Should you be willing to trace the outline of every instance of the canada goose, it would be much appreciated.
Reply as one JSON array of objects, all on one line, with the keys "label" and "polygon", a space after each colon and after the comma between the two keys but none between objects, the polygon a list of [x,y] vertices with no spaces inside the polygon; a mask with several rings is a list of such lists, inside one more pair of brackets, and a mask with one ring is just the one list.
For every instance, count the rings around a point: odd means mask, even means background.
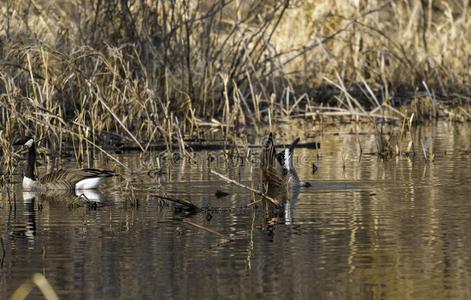
[{"label": "canada goose", "polygon": [[269,133],[262,150],[261,157],[262,178],[263,182],[267,183],[271,186],[281,187],[292,186],[300,186],[300,181],[294,166],[293,160],[294,154],[294,148],[300,139],[296,138],[288,148],[285,148],[281,153],[276,153],[274,138],[272,133]]},{"label": "canada goose", "polygon": [[55,171],[45,175],[38,180],[36,180],[34,172],[36,155],[36,148],[34,139],[30,137],[22,138],[15,142],[14,145],[24,145],[28,147],[27,164],[23,179],[23,190],[30,191],[42,192],[50,190],[73,190],[77,191],[82,190],[97,189],[104,179],[116,175],[113,171],[109,170],[89,168],[81,169],[63,169]]}]

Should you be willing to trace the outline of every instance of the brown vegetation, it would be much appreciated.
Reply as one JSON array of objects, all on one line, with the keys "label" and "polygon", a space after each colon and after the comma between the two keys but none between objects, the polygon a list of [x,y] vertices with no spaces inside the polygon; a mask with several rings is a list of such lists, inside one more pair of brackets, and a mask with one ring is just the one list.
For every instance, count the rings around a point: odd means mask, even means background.
[{"label": "brown vegetation", "polygon": [[[441,116],[457,121],[470,121],[471,35],[471,10],[468,1],[371,1],[338,1],[320,0],[298,1],[226,1],[218,0],[148,1],[89,0],[77,1],[8,1],[0,4],[0,139],[5,159],[12,136],[25,133],[46,139],[48,148],[55,153],[61,153],[63,142],[73,145],[77,160],[87,161],[89,148],[103,149],[97,146],[132,144],[145,151],[154,143],[176,144],[182,153],[187,139],[219,132],[226,139],[233,135],[231,129],[244,129],[247,124],[256,129],[264,124],[271,126],[281,119],[302,117],[314,121],[337,120],[341,117],[354,121],[362,120],[376,124],[385,120],[394,120],[399,125],[412,119],[416,122]],[[11,166],[11,161],[4,159],[6,166]]]}]

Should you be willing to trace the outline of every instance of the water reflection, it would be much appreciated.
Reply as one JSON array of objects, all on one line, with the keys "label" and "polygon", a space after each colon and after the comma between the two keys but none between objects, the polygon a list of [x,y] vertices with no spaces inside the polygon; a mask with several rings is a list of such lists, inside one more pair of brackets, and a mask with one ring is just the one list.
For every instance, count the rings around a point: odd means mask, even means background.
[{"label": "water reflection", "polygon": [[22,194],[24,207],[23,214],[25,218],[24,230],[20,226],[16,226],[15,233],[16,236],[24,236],[28,241],[29,247],[30,249],[34,248],[34,241],[36,233],[36,211],[43,209],[44,205],[52,206],[56,205],[63,206],[81,206],[85,205],[95,207],[107,203],[105,196],[98,190],[78,190],[74,191],[68,190],[55,190],[57,191],[40,192],[23,192]]},{"label": "water reflection", "polygon": [[264,203],[267,216],[266,221],[269,223],[283,223],[291,226],[293,219],[293,211],[295,210],[297,201],[301,190],[301,186],[292,186],[287,189],[284,187],[276,187],[270,186],[267,191],[266,194],[280,203],[282,207],[276,207],[268,201],[262,199]]},{"label": "water reflection", "polygon": [[25,222],[25,230],[24,234],[29,243],[29,246],[31,250],[34,246],[34,238],[36,233],[35,206],[35,198],[34,194],[28,193],[23,193],[24,210]]},{"label": "water reflection", "polygon": [[34,203],[38,202],[39,207],[42,207],[44,204],[49,205],[62,205],[66,206],[75,205],[79,206],[86,205],[93,205],[95,206],[110,203],[100,190],[52,190],[54,191],[40,192],[22,192],[24,202],[27,209],[34,209]]},{"label": "water reflection", "polygon": [[291,225],[293,220],[292,221],[293,210],[295,209],[296,205],[300,192],[300,188],[298,187],[294,187],[290,194],[290,197],[284,203],[284,218],[283,220],[285,224],[290,225]]},{"label": "water reflection", "polygon": [[[312,183],[311,188],[302,188],[298,193],[283,195],[286,204],[277,222],[267,225],[266,210],[245,207],[253,200],[252,194],[212,176],[209,171],[210,167],[250,187],[257,180],[258,168],[249,164],[239,165],[209,164],[201,152],[203,163],[193,164],[188,161],[165,165],[161,176],[147,176],[147,160],[131,152],[118,157],[134,171],[132,178],[138,205],[130,206],[127,196],[115,187],[120,185],[114,182],[104,196],[113,200],[99,200],[112,205],[101,205],[95,208],[62,204],[66,196],[42,197],[35,195],[33,202],[18,194],[17,200],[10,205],[5,194],[0,194],[0,233],[5,245],[5,255],[0,273],[0,298],[8,298],[14,289],[35,272],[44,273],[61,298],[195,298],[346,299],[418,299],[471,298],[471,233],[468,228],[471,221],[471,140],[469,128],[440,123],[435,129],[419,128],[412,134],[420,136],[428,148],[433,147],[434,162],[426,162],[423,158],[421,142],[416,144],[416,155],[383,161],[374,156],[365,154],[370,136],[324,135],[320,152],[304,149],[296,151],[308,163],[296,165],[301,180]],[[211,211],[211,219],[203,213],[183,217],[151,196],[160,189],[177,198],[188,200]],[[218,189],[231,194],[219,199],[214,195]],[[218,233],[189,225],[184,219]],[[320,168],[312,174],[313,161]],[[358,139],[363,147],[363,156],[358,149]],[[221,242],[229,237],[231,242]]]}]

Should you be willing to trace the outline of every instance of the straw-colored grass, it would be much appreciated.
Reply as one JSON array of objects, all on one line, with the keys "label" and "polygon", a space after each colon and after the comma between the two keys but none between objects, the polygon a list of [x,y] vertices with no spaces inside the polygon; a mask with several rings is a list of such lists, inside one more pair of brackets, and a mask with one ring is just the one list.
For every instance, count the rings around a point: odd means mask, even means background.
[{"label": "straw-colored grass", "polygon": [[[456,121],[471,121],[470,99],[471,57],[471,11],[468,1],[378,1],[341,1],[319,0],[295,1],[228,1],[216,0],[176,1],[83,1],[38,1],[8,1],[0,6],[0,54],[0,136],[4,166],[11,167],[8,145],[17,134],[31,134],[45,139],[47,147],[60,153],[64,144],[72,145],[78,161],[90,161],[90,150],[119,144],[138,146],[144,153],[152,143],[165,143],[170,151],[175,143],[181,153],[186,153],[185,140],[194,137],[221,135],[228,141],[239,131],[266,125],[270,128],[278,121],[289,118],[304,118],[314,121],[338,120],[365,121],[376,125],[378,120],[391,120],[400,124],[414,116],[414,122],[443,117]],[[379,141],[378,152],[383,153],[386,143]]]}]

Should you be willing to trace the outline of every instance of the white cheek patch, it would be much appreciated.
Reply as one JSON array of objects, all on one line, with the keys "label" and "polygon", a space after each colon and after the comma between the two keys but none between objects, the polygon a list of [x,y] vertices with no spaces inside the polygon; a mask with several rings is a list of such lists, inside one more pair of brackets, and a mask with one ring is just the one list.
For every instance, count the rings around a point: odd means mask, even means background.
[{"label": "white cheek patch", "polygon": [[33,139],[29,139],[25,144],[27,147],[31,147],[34,141]]},{"label": "white cheek patch", "polygon": [[291,157],[289,149],[285,149],[284,156],[284,165],[285,169],[289,171],[290,169],[290,163]]}]

